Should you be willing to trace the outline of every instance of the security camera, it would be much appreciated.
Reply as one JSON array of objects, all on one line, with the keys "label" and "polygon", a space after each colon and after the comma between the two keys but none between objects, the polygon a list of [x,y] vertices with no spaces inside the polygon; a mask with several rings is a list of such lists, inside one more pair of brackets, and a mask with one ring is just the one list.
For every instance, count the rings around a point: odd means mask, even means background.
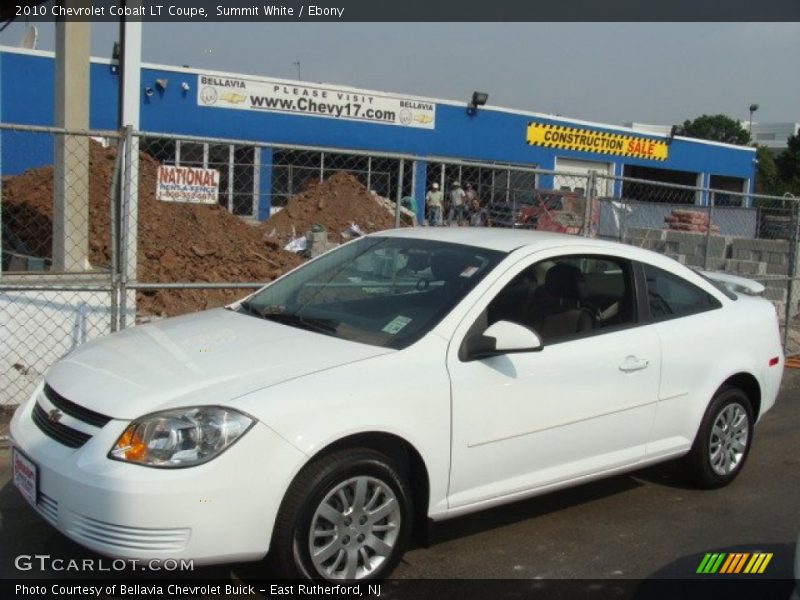
[{"label": "security camera", "polygon": [[187,92],[190,90],[190,87],[188,83],[187,82],[183,82],[182,81],[181,86],[182,91]]},{"label": "security camera", "polygon": [[153,96],[154,92],[153,88],[151,87],[145,87],[145,94],[148,98],[149,97]]}]

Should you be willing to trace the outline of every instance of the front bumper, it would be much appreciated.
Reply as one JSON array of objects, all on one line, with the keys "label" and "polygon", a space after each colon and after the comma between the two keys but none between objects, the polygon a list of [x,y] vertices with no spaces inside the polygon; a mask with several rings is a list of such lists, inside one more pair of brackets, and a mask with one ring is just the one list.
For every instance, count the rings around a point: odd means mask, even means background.
[{"label": "front bumper", "polygon": [[200,564],[259,559],[267,553],[275,519],[284,493],[305,456],[260,422],[221,455],[205,464],[181,469],[150,468],[108,459],[107,453],[127,425],[127,421],[113,420],[99,430],[79,449],[70,448],[46,435],[32,419],[32,410],[42,395],[40,385],[31,399],[17,410],[11,422],[11,434],[14,445],[36,464],[38,474],[36,511],[57,529],[79,544],[106,556],[128,559],[191,559]]}]

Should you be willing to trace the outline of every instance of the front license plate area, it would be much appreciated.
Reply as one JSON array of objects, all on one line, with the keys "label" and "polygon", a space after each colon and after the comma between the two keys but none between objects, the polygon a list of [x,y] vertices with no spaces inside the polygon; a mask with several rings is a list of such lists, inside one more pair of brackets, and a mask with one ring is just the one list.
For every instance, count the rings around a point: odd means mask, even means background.
[{"label": "front license plate area", "polygon": [[15,447],[12,450],[13,480],[14,484],[26,499],[33,505],[37,505],[38,481],[38,470],[36,464],[25,456],[25,455]]}]

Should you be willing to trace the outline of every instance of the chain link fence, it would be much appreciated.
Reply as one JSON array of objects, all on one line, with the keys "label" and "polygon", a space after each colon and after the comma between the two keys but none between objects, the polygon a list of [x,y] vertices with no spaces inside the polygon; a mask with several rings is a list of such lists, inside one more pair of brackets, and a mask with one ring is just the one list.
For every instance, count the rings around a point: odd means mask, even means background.
[{"label": "chain link fence", "polygon": [[[579,235],[595,235],[599,222],[599,203],[596,176],[580,173],[547,171],[510,165],[483,165],[436,163],[428,165],[426,207],[426,223],[430,225],[461,226],[482,226],[539,230]],[[441,211],[436,210],[435,191],[441,191]]]},{"label": "chain link fence", "polygon": [[2,246],[2,270],[0,274],[0,384],[0,405],[17,403],[29,395],[43,372],[56,360],[85,341],[109,333],[116,318],[116,307],[112,276],[116,254],[111,226],[116,206],[114,188],[118,164],[112,160],[109,172],[97,173],[97,165],[116,153],[121,137],[116,131],[80,132],[40,127],[12,127],[0,124],[0,148],[2,152],[2,187],[0,191],[0,215]]},{"label": "chain link fence", "polygon": [[798,205],[785,199],[594,173],[551,171],[522,166],[267,144],[243,140],[213,139],[130,131],[74,132],[52,128],[0,125],[2,244],[0,370],[0,405],[21,402],[50,364],[84,341],[145,321],[225,305],[302,263],[304,259],[363,233],[409,224],[522,228],[612,239],[661,252],[689,266],[738,274],[762,282],[782,317],[787,355],[800,353],[800,336],[794,316],[798,313],[797,251]]},{"label": "chain link fence", "polygon": [[[129,183],[136,180],[136,193],[123,193],[121,255],[125,293],[122,300],[126,307],[135,305],[139,322],[225,305],[242,296],[246,290],[263,285],[310,257],[363,233],[416,223],[413,211],[397,202],[413,192],[413,162],[405,157],[270,145],[238,140],[210,139],[139,132],[127,135],[131,156]],[[136,204],[128,200],[136,195]]]}]

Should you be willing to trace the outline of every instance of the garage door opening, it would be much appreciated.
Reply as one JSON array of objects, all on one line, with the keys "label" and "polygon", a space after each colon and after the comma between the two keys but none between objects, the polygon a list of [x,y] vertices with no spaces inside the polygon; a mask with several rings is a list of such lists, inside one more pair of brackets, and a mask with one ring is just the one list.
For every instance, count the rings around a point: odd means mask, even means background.
[{"label": "garage door opening", "polygon": [[624,177],[651,181],[657,183],[651,184],[637,182],[623,181],[622,190],[622,197],[629,200],[635,200],[647,202],[668,202],[676,204],[699,204],[697,190],[686,190],[678,188],[669,188],[658,185],[658,183],[674,184],[695,187],[698,183],[698,173],[661,169],[635,165],[625,165],[623,172]]}]

